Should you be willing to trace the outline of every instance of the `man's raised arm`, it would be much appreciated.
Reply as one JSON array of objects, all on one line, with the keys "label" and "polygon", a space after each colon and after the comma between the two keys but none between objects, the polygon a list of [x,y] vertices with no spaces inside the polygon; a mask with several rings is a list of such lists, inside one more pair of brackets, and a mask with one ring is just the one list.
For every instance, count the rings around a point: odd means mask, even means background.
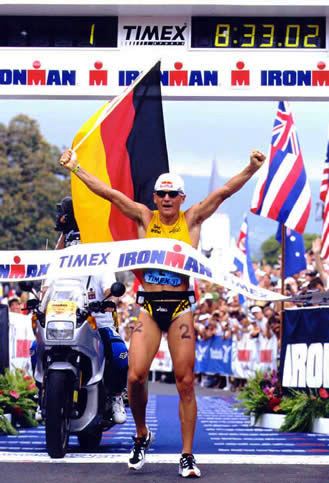
[{"label": "man's raised arm", "polygon": [[145,206],[132,200],[123,193],[117,190],[112,188],[102,181],[93,175],[89,173],[79,165],[77,156],[74,151],[69,149],[63,153],[59,161],[60,164],[75,174],[92,192],[114,204],[124,215],[137,222],[141,222],[143,215],[143,210],[148,209]]},{"label": "man's raised arm", "polygon": [[241,172],[234,176],[221,187],[217,188],[211,193],[201,202],[193,206],[188,210],[189,216],[193,218],[194,222],[198,223],[202,222],[213,214],[224,200],[240,190],[245,184],[263,164],[266,158],[264,154],[256,150],[251,152],[250,158],[250,162]]}]

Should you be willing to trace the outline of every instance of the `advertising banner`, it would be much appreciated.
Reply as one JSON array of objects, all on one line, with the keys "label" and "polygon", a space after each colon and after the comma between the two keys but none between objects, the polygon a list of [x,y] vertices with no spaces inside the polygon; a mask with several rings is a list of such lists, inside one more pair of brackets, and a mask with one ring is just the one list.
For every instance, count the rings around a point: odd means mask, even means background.
[{"label": "advertising banner", "polygon": [[219,336],[214,336],[206,340],[198,340],[196,344],[196,354],[195,373],[215,374],[230,375],[232,374],[231,362],[232,352],[232,339],[224,339]]},{"label": "advertising banner", "polygon": [[288,298],[275,292],[270,291],[246,282],[228,272],[223,272],[219,266],[213,266],[203,254],[186,243],[172,239],[158,238],[157,240],[151,239],[144,239],[102,243],[89,243],[72,246],[61,250],[27,251],[0,251],[0,282],[9,281],[28,280],[52,278],[71,278],[102,273],[106,270],[110,270],[114,273],[118,272],[151,268],[158,269],[160,278],[162,271],[166,270],[218,284],[236,292],[256,300],[282,300]]},{"label": "advertising banner", "polygon": [[235,336],[231,339],[224,339],[220,336],[214,336],[205,340],[197,340],[196,345],[196,353],[195,372],[199,374],[212,374],[231,375],[238,378],[247,379],[254,376],[256,371],[261,371],[265,372],[277,369],[277,339],[274,335],[269,339],[260,335],[254,338],[248,333],[244,333],[239,339]]},{"label": "advertising banner", "polygon": [[329,388],[329,306],[294,309],[286,309],[285,314],[283,328],[282,346],[280,360],[281,377],[283,386],[299,389],[314,388],[318,389],[319,387]]},{"label": "advertising banner", "polygon": [[16,313],[9,313],[9,339],[10,369],[14,369],[17,368],[22,369],[32,375],[32,369],[30,357],[30,347],[35,338],[31,326],[31,315],[27,315]]},{"label": "advertising banner", "polygon": [[62,29],[58,32],[52,18],[43,17],[41,22],[31,16],[24,20],[24,30],[13,17],[0,19],[0,30],[5,32],[0,40],[0,75],[1,97],[105,98],[109,99],[118,95],[142,73],[161,58],[161,75],[162,95],[164,99],[201,99],[268,98],[287,99],[291,98],[328,99],[329,75],[329,59],[326,44],[326,19],[321,11],[321,16],[307,16],[283,17],[272,15],[260,18],[257,10],[256,16],[210,16],[191,17],[182,14],[173,16],[160,15],[144,16],[133,13],[123,16],[85,18],[82,26],[82,20],[73,16],[61,17]]}]

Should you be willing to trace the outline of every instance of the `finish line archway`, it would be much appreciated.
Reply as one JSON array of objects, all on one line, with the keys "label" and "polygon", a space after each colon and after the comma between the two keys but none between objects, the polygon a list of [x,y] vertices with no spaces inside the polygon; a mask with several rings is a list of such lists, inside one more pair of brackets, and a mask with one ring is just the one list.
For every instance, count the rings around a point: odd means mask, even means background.
[{"label": "finish line archway", "polygon": [[296,1],[294,5],[284,5],[278,0],[263,2],[256,0],[250,2],[226,0],[205,2],[201,5],[194,1],[127,0],[110,5],[104,0],[93,3],[92,13],[88,1],[72,2],[69,6],[66,1],[53,0],[45,4],[39,0],[32,0],[28,3],[11,0],[0,6],[0,87],[1,98],[108,99],[117,95],[155,61],[161,58],[162,74],[162,93],[164,99],[237,99],[261,100],[278,99],[329,100],[329,7],[326,1]]}]

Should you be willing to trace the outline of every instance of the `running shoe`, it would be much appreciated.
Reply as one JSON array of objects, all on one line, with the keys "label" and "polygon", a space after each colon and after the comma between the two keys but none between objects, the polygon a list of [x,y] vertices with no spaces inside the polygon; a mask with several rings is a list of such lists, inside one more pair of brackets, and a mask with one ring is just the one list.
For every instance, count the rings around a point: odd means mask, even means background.
[{"label": "running shoe", "polygon": [[195,459],[193,455],[193,454],[184,453],[181,457],[179,465],[179,475],[185,478],[194,477],[199,477],[201,476],[201,472],[199,468],[197,467]]},{"label": "running shoe", "polygon": [[117,424],[122,424],[126,422],[127,417],[124,404],[122,397],[120,395],[116,396],[112,396],[111,400],[113,421]]},{"label": "running shoe", "polygon": [[128,463],[128,468],[135,470],[140,470],[144,466],[145,462],[145,453],[148,449],[153,439],[153,434],[148,428],[148,434],[143,437],[132,437],[133,441],[134,441],[134,445],[131,451],[130,456]]}]

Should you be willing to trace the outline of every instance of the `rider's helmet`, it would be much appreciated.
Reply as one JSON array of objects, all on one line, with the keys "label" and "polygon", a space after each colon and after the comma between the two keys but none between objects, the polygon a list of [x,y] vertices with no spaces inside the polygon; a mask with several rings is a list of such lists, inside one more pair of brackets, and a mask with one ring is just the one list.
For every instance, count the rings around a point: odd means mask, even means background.
[{"label": "rider's helmet", "polygon": [[55,230],[64,233],[64,245],[65,247],[73,245],[80,243],[80,234],[79,230],[74,214],[72,199],[70,196],[66,196],[61,202],[56,205],[56,210],[57,210]]}]

